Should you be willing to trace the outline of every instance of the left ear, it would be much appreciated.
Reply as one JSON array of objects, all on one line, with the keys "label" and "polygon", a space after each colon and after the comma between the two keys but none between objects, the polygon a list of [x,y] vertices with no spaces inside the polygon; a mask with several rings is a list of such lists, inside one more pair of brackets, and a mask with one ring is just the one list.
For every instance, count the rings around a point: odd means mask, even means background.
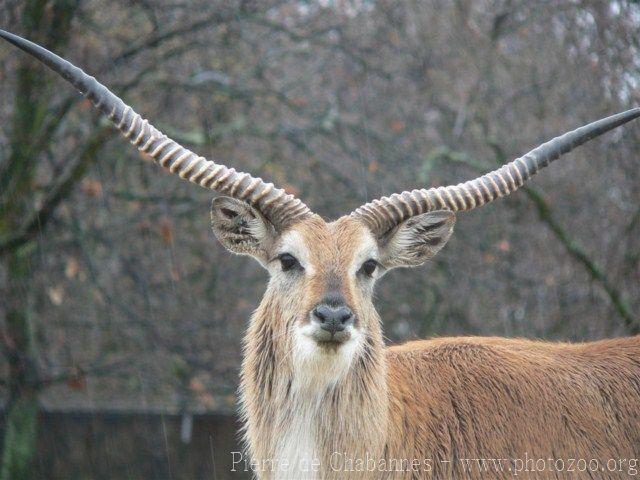
[{"label": "left ear", "polygon": [[272,223],[256,209],[245,202],[234,198],[221,196],[214,199],[212,203],[211,214],[211,225],[214,233],[223,246],[233,253],[252,256],[264,266],[268,259],[268,253],[278,235]]},{"label": "left ear", "polygon": [[446,243],[452,234],[455,223],[455,214],[447,210],[440,210],[419,215],[408,219],[392,230],[379,240],[380,258],[380,263],[387,269],[399,267],[412,267],[421,265],[436,254]]}]

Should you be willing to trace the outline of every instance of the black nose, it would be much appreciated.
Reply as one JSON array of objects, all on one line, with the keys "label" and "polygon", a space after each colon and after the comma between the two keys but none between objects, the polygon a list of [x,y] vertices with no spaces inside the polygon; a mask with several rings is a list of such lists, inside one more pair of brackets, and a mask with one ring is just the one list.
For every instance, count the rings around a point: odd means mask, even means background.
[{"label": "black nose", "polygon": [[313,314],[320,323],[321,328],[333,334],[340,331],[344,331],[345,327],[354,323],[354,316],[351,310],[345,306],[341,306],[335,307],[323,304],[318,306],[313,310]]}]

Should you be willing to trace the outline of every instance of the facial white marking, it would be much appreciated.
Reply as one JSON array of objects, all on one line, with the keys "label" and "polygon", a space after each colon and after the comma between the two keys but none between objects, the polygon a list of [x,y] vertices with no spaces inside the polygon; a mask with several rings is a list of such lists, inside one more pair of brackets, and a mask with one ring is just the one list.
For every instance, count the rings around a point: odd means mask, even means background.
[{"label": "facial white marking", "polygon": [[307,389],[314,392],[316,396],[319,389],[332,388],[344,378],[361,350],[364,342],[364,334],[359,330],[351,325],[346,328],[350,338],[333,349],[320,346],[313,337],[314,332],[320,327],[315,323],[307,321],[304,325],[295,327],[293,337],[293,365],[297,372],[298,387],[303,390]]},{"label": "facial white marking", "polygon": [[276,255],[279,255],[283,253],[288,253],[294,256],[309,275],[313,275],[315,271],[310,261],[309,251],[301,235],[298,231],[292,230],[283,235],[280,240]]},{"label": "facial white marking", "polygon": [[364,234],[361,238],[359,244],[360,246],[351,263],[348,270],[351,276],[355,275],[360,269],[365,261],[372,259],[378,261],[379,257],[378,246],[372,235]]}]

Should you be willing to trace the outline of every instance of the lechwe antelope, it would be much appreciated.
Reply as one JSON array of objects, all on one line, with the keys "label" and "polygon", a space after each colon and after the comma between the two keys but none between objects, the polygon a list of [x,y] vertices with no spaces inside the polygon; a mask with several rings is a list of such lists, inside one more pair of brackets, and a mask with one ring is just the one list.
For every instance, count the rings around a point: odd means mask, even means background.
[{"label": "lechwe antelope", "polygon": [[262,180],[198,156],[161,133],[94,78],[44,48],[2,30],[0,36],[29,53],[70,82],[116,125],[127,139],[169,171],[200,186],[228,195],[214,199],[211,214],[213,232],[230,252],[252,256],[270,273],[269,285],[246,334],[240,393],[250,467],[261,478],[497,478],[520,474],[542,479],[560,476],[607,478],[634,473],[640,446],[640,341],[638,337],[583,344],[548,343],[498,338],[441,338],[385,348],[379,317],[371,300],[375,282],[392,268],[420,266],[442,248],[452,233],[456,211],[468,211],[515,191],[542,167],[587,141],[640,116],[638,108],[605,118],[553,139],[503,167],[478,178],[453,186],[409,191],[376,200],[335,221],[327,223],[296,198]]}]

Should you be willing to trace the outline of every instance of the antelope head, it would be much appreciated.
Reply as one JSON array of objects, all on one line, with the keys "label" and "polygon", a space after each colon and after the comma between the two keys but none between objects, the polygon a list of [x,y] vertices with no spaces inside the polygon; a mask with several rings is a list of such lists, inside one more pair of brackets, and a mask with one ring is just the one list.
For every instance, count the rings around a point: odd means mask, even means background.
[{"label": "antelope head", "polygon": [[379,319],[371,300],[375,282],[392,268],[419,266],[437,253],[449,239],[455,223],[455,212],[471,210],[515,191],[543,167],[583,143],[640,116],[640,107],[592,123],[555,138],[496,170],[458,185],[408,191],[375,200],[332,222],[327,222],[314,213],[300,200],[267,182],[197,155],[160,132],[103,85],[70,63],[40,46],[0,29],[0,36],[39,60],[72,84],[109,118],[131,143],[150,156],[162,167],[186,180],[224,195],[214,199],[211,211],[212,228],[219,241],[233,253],[252,256],[270,273],[270,280],[263,302],[272,314],[261,327],[274,335],[284,335],[301,366],[317,364],[318,359],[334,359],[336,378],[345,373],[356,358],[368,356],[373,345],[381,342]]},{"label": "antelope head", "polygon": [[456,215],[450,210],[438,209],[413,216],[384,231],[378,231],[358,214],[344,216],[330,223],[314,214],[306,215],[284,228],[278,226],[257,208],[235,198],[219,197],[212,202],[212,228],[219,241],[232,253],[252,255],[269,273],[271,278],[262,303],[268,311],[263,328],[269,336],[279,338],[293,354],[293,365],[306,371],[322,369],[328,359],[333,362],[327,380],[336,381],[345,374],[354,359],[370,354],[370,349],[381,343],[379,320],[373,304],[374,282],[394,267],[420,265],[437,253],[452,233]]}]

